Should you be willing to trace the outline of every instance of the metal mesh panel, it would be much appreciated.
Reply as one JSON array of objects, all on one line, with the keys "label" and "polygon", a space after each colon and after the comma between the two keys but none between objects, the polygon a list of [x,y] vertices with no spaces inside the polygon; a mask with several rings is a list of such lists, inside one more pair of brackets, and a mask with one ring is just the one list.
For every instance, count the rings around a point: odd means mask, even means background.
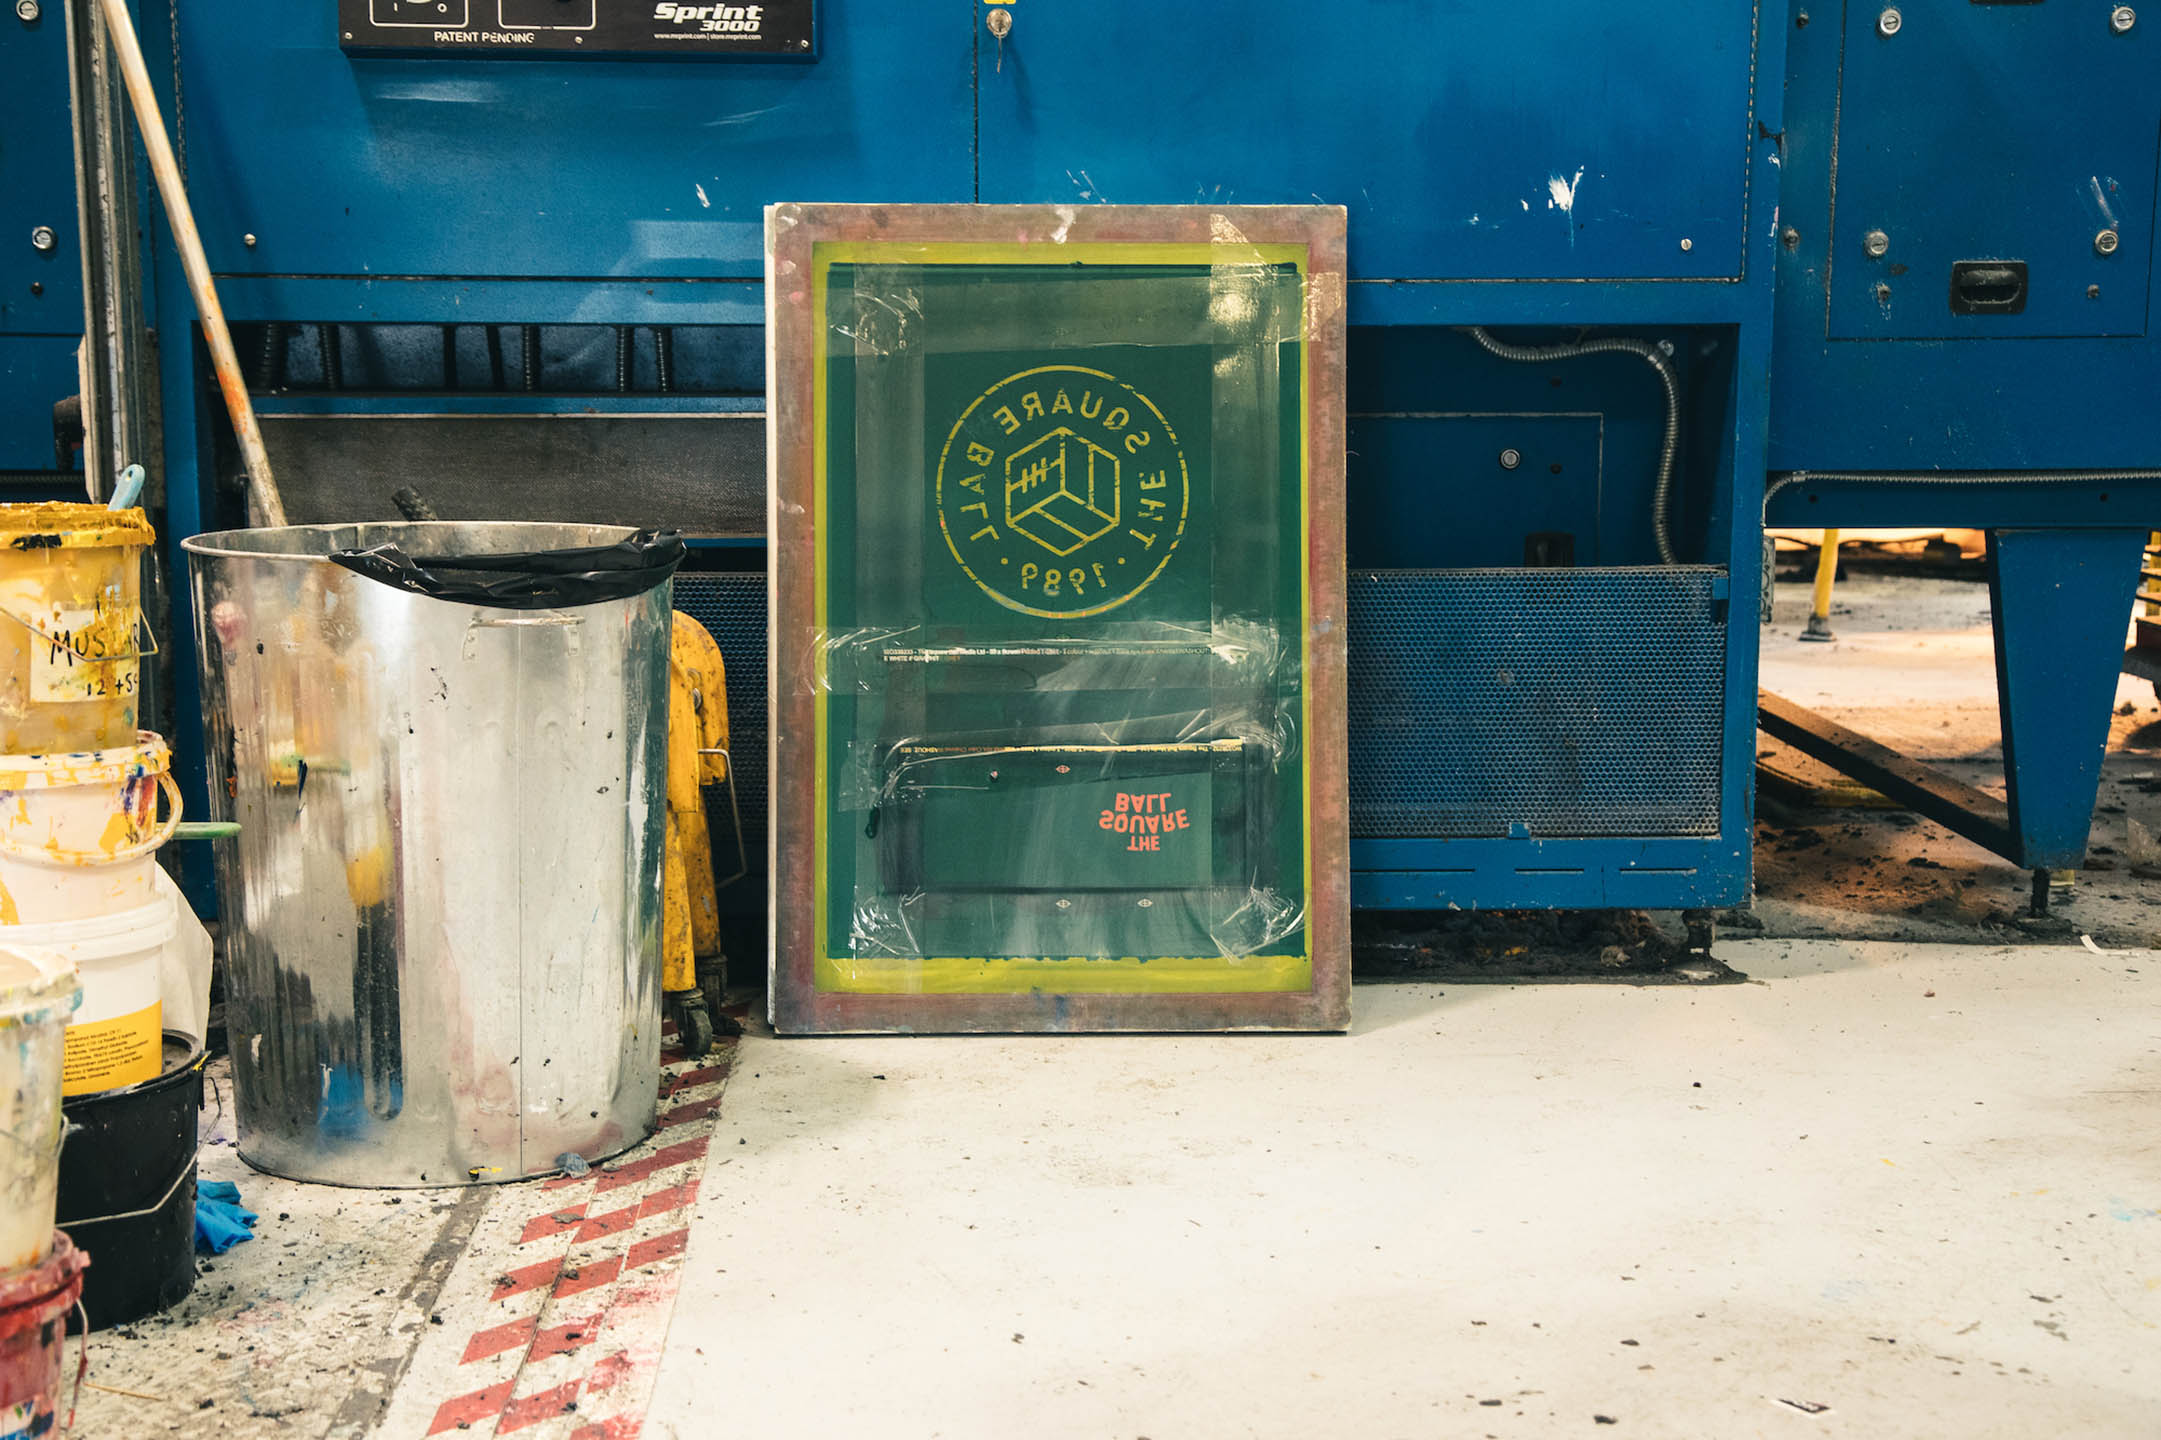
[{"label": "metal mesh panel", "polygon": [[1671,836],[1717,834],[1720,821],[1726,610],[1713,588],[1725,573],[1717,567],[1353,571],[1348,606],[1351,834],[1363,838]]},{"label": "metal mesh panel", "polygon": [[[674,583],[674,606],[701,622],[721,649],[726,668],[731,756],[736,765],[737,793],[752,870],[763,870],[768,810],[768,724],[767,579],[763,571],[714,573],[679,572]],[[729,839],[714,833],[715,859],[724,872],[730,868]],[[725,810],[714,810],[716,821]]]}]

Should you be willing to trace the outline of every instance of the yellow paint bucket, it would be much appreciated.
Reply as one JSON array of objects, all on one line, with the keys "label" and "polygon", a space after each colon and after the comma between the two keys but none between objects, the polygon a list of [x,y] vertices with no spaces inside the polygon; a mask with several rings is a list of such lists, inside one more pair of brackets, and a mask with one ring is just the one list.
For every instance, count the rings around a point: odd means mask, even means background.
[{"label": "yellow paint bucket", "polygon": [[[171,773],[171,750],[158,735],[142,731],[134,745],[109,750],[67,754],[0,756],[0,939],[16,939],[4,927],[90,918],[140,908],[155,899],[155,853],[170,837],[181,816],[180,794]],[[160,794],[166,796],[165,816],[158,815]]]},{"label": "yellow paint bucket", "polygon": [[114,512],[85,502],[0,505],[0,755],[107,749],[132,743],[136,732],[141,647],[140,552],[155,536],[141,509]]}]

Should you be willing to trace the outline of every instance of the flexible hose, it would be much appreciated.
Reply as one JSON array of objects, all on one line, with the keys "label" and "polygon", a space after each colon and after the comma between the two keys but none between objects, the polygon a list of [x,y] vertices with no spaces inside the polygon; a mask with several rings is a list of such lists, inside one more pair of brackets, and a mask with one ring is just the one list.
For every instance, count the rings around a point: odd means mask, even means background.
[{"label": "flexible hose", "polygon": [[1633,355],[1649,364],[1658,376],[1665,394],[1665,422],[1652,505],[1652,522],[1654,538],[1662,564],[1677,564],[1677,554],[1672,541],[1670,515],[1672,485],[1680,440],[1681,397],[1678,377],[1666,354],[1655,343],[1618,337],[1599,337],[1576,342],[1538,346],[1517,345],[1499,340],[1482,327],[1468,327],[1467,332],[1483,349],[1501,359],[1521,363],[1545,363],[1602,353],[1621,353]]},{"label": "flexible hose", "polygon": [[1852,484],[1945,484],[1968,483],[1995,484],[2063,484],[2097,482],[2161,482],[2161,469],[2077,470],[2014,471],[1943,470],[1908,472],[1858,471],[1795,471],[1773,474],[1764,494],[1766,513],[1771,499],[1782,490],[1796,484],[1818,481]]},{"label": "flexible hose", "polygon": [[340,327],[335,324],[323,324],[316,327],[324,385],[327,390],[336,391],[343,389],[342,353]]}]

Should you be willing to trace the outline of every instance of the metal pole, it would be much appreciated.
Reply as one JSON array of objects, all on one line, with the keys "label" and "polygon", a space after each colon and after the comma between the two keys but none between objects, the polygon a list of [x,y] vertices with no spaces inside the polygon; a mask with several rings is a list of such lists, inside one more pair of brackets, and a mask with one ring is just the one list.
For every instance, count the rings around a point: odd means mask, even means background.
[{"label": "metal pole", "polygon": [[1809,641],[1828,641],[1834,638],[1828,624],[1832,589],[1836,574],[1840,531],[1832,527],[1823,531],[1813,591],[1811,615],[1800,638]]},{"label": "metal pole", "polygon": [[247,473],[250,504],[257,524],[282,527],[287,520],[238,360],[211,277],[209,266],[125,0],[99,0],[109,39],[136,115],[147,153],[165,207],[189,287],[199,313],[221,389],[240,446]]}]

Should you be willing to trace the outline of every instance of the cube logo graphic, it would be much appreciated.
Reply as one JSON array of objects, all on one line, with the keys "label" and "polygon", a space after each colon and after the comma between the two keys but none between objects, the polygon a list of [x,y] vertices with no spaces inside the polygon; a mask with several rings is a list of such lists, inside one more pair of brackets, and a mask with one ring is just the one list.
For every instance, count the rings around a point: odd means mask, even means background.
[{"label": "cube logo graphic", "polygon": [[1119,462],[1115,454],[1062,426],[1006,458],[1005,506],[1008,526],[1063,558],[1115,529],[1120,519]]},{"label": "cube logo graphic", "polygon": [[1003,379],[972,401],[952,426],[937,467],[936,499],[941,527],[955,560],[983,592],[1009,609],[1049,618],[1075,618],[1110,612],[1146,589],[1170,562],[1185,529],[1191,487],[1184,456],[1168,419],[1143,393],[1105,371],[1063,365],[1034,368]]}]

